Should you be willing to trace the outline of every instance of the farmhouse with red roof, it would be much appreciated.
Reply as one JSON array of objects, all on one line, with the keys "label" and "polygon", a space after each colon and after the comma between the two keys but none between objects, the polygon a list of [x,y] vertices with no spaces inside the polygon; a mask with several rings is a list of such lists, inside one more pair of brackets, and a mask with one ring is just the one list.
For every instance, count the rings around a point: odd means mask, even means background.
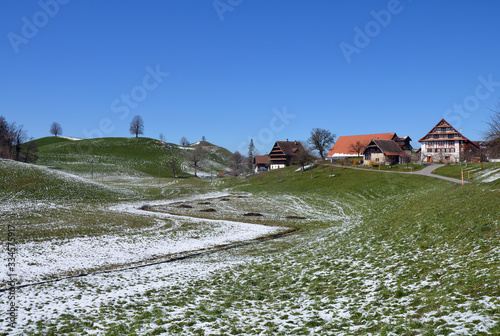
[{"label": "farmhouse with red roof", "polygon": [[413,148],[410,143],[411,139],[409,136],[399,137],[394,132],[390,133],[384,133],[370,134],[346,136],[340,136],[325,157],[331,160],[353,157],[358,157],[366,148],[372,140],[393,140],[399,147],[399,148],[409,154]]}]

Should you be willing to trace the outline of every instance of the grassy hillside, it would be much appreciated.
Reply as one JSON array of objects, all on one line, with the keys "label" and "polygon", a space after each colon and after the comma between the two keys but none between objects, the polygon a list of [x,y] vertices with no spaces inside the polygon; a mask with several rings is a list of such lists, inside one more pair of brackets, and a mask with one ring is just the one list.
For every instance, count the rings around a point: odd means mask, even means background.
[{"label": "grassy hillside", "polygon": [[52,136],[50,137],[46,137],[38,139],[37,139],[34,141],[37,147],[40,148],[44,146],[49,145],[56,143],[61,143],[73,141],[66,138]]},{"label": "grassy hillside", "polygon": [[[65,171],[89,177],[93,174],[94,178],[105,178],[109,176],[140,176],[169,177],[173,176],[171,161],[175,161],[176,175],[181,175],[181,165],[188,150],[179,149],[175,144],[166,144],[150,138],[103,138],[74,141],[63,139],[55,141],[50,138],[44,138],[40,140],[38,164],[58,167]],[[214,145],[210,152],[210,159],[216,162],[225,162],[228,151]]]},{"label": "grassy hillside", "polygon": [[57,170],[9,160],[0,160],[0,201],[4,202],[8,201],[31,200],[50,200],[62,202],[70,201],[87,200],[118,199],[131,196],[129,192],[77,177]]},{"label": "grassy hillside", "polygon": [[500,163],[488,162],[481,163],[471,163],[459,165],[447,165],[440,168],[434,172],[439,175],[451,177],[461,179],[461,175],[463,170],[464,176],[464,180],[468,180],[478,182],[491,183],[496,184],[500,184]]},{"label": "grassy hillside", "polygon": [[[206,192],[206,187],[236,191],[235,195],[201,201],[194,199],[171,204],[172,211],[182,215],[292,226],[305,230],[275,240],[251,244],[207,256],[181,262],[177,266],[194,264],[195,272],[183,273],[177,283],[173,277],[156,276],[169,265],[142,268],[138,282],[119,272],[107,275],[112,285],[101,292],[103,286],[92,282],[93,276],[62,284],[56,290],[63,293],[65,287],[75,284],[79,289],[63,294],[77,306],[94,296],[97,303],[92,309],[61,312],[46,321],[33,305],[30,318],[40,319],[31,324],[32,335],[105,333],[111,335],[163,334],[182,335],[227,335],[231,334],[266,335],[471,335],[500,333],[500,273],[499,269],[500,255],[500,192],[496,183],[472,183],[465,186],[425,176],[402,174],[389,174],[327,166],[320,166],[304,173],[295,172],[296,167],[275,170],[244,180],[233,178],[216,181],[224,183],[218,187],[205,180],[190,179],[176,180],[175,187],[184,196]],[[20,230],[38,230],[41,219],[60,225],[45,228],[44,237],[86,234],[98,236],[116,232],[124,233],[128,227],[139,234],[145,230],[158,230],[158,223],[127,215],[115,219],[103,210],[96,216],[91,212],[84,214],[70,208],[62,219],[59,214],[50,216],[42,209],[38,218],[26,215],[18,225]],[[196,277],[201,266],[213,268],[208,276]],[[41,182],[38,188],[31,189],[30,193],[42,193],[47,186]],[[151,189],[172,189],[171,185],[150,185]],[[66,218],[77,218],[69,233]],[[120,296],[121,291],[134,287],[133,295]],[[95,217],[113,225],[95,225]],[[249,212],[260,213],[261,217],[244,217]],[[194,221],[188,226],[195,231],[198,224]],[[144,194],[140,200],[146,202],[148,196]],[[229,268],[218,268],[221,263]]]}]

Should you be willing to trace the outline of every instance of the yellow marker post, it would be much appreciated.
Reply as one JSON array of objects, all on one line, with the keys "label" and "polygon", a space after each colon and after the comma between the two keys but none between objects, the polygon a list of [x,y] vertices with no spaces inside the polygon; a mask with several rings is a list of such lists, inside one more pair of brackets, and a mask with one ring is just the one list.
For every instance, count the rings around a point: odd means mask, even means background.
[{"label": "yellow marker post", "polygon": [[463,171],[462,169],[461,174],[462,185],[464,185],[464,176]]}]

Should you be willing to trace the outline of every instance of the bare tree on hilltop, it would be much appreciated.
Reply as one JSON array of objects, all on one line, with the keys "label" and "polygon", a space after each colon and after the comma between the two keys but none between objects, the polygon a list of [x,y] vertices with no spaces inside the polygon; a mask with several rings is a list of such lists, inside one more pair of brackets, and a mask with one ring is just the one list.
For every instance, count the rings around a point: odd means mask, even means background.
[{"label": "bare tree on hilltop", "polygon": [[311,146],[313,150],[317,150],[323,161],[325,158],[325,153],[328,149],[333,143],[335,139],[335,134],[333,134],[329,131],[324,129],[315,128],[311,131],[311,135],[308,139],[308,142]]},{"label": "bare tree on hilltop", "polygon": [[50,127],[50,133],[55,136],[58,137],[56,136],[62,135],[63,131],[61,125],[59,123],[55,122],[53,122]]},{"label": "bare tree on hilltop", "polygon": [[139,134],[143,134],[144,130],[144,122],[141,116],[137,115],[135,116],[134,116],[130,124],[130,130],[129,128],[130,133],[135,135],[136,137],[137,138]]},{"label": "bare tree on hilltop", "polygon": [[182,137],[180,141],[180,145],[183,146],[189,146],[190,144],[190,143],[187,139],[186,137]]}]

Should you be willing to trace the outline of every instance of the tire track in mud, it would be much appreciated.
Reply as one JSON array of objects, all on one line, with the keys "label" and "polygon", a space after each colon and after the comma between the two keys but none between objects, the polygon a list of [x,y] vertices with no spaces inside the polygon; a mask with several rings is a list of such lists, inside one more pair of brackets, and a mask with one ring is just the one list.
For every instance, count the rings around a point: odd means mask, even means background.
[{"label": "tire track in mud", "polygon": [[73,279],[90,276],[105,274],[122,272],[130,270],[142,268],[190,259],[202,256],[216,253],[250,245],[278,239],[294,234],[298,234],[306,231],[309,229],[295,229],[293,228],[288,231],[270,236],[257,238],[250,240],[222,246],[207,250],[201,250],[201,251],[180,256],[169,259],[121,268],[85,273],[37,282],[14,286],[5,288],[0,288],[0,293],[2,292],[40,285],[58,282],[65,280]]}]

